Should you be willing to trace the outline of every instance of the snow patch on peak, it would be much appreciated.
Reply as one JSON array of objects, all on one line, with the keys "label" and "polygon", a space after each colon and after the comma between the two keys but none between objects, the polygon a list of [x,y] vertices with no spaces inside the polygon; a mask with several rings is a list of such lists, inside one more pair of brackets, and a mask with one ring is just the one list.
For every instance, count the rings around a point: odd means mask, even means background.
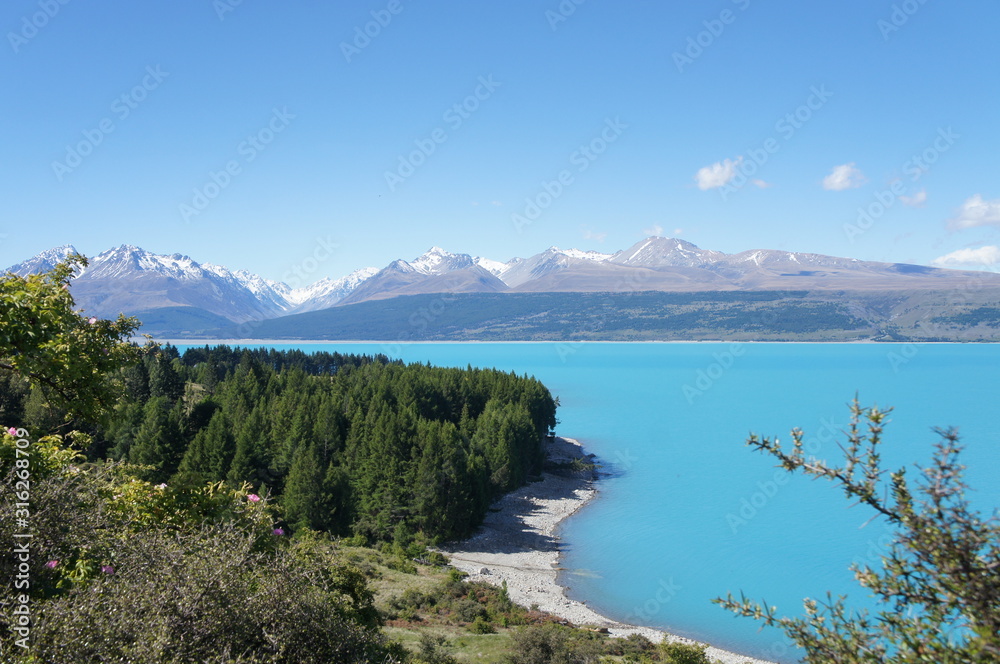
[{"label": "snow patch on peak", "polygon": [[[59,263],[71,255],[79,253],[73,245],[67,244],[43,251],[31,258],[11,266],[5,270],[21,276],[49,271]],[[84,268],[76,267],[76,275],[80,274]]]},{"label": "snow patch on peak", "polygon": [[473,260],[474,264],[484,269],[494,275],[499,277],[510,267],[510,263],[505,263],[482,257],[475,257]]},{"label": "snow patch on peak", "polygon": [[354,271],[347,275],[336,279],[326,277],[307,287],[290,290],[286,296],[287,301],[299,311],[309,311],[331,307],[354,291],[363,283],[381,271],[374,267],[365,267]]},{"label": "snow patch on peak", "polygon": [[423,274],[442,274],[454,270],[473,266],[474,262],[471,256],[464,254],[454,254],[435,246],[409,263],[410,267]]},{"label": "snow patch on peak", "polygon": [[574,258],[593,261],[596,262],[603,262],[609,260],[613,254],[608,254],[595,251],[586,251],[575,249],[571,249],[560,252],[564,255]]}]

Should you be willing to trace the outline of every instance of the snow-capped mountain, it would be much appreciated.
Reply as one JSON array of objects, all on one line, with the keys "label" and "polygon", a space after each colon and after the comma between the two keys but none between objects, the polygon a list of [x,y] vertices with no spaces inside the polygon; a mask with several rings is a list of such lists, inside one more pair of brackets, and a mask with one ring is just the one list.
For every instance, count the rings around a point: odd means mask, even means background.
[{"label": "snow-capped mountain", "polygon": [[504,263],[486,258],[480,257],[475,257],[473,260],[476,265],[484,269],[499,278],[502,278],[502,274],[508,270],[510,266],[510,262]]},{"label": "snow-capped mountain", "polygon": [[[101,253],[90,259],[88,267],[78,271],[71,285],[77,304],[90,313],[113,318],[121,312],[132,314],[175,308],[190,308],[182,312],[187,316],[195,315],[196,309],[213,321],[217,318],[237,322],[271,318],[296,311],[307,311],[334,305],[375,272],[374,268],[363,269],[337,280],[325,279],[305,288],[293,289],[284,283],[267,279],[245,270],[234,270],[211,263],[200,263],[183,254],[160,255],[132,245],[122,245]],[[46,251],[8,269],[16,274],[23,275],[51,269],[58,261],[77,251],[71,245],[67,245]]]},{"label": "snow-capped mountain", "polygon": [[578,267],[584,267],[608,261],[612,255],[592,251],[570,250],[562,250],[557,247],[553,246],[543,252],[527,259],[517,259],[508,263],[507,269],[499,276],[508,286],[515,287],[540,278],[551,273]]},{"label": "snow-capped mountain", "polygon": [[51,270],[55,265],[71,255],[79,253],[72,245],[63,245],[42,252],[31,258],[7,268],[8,271],[22,276]]},{"label": "snow-capped mountain", "polygon": [[325,278],[309,286],[290,291],[286,299],[294,308],[296,312],[312,311],[331,307],[336,305],[353,292],[363,283],[378,273],[378,269],[373,267],[365,267],[338,279]]},{"label": "snow-capped mountain", "polygon": [[435,246],[412,261],[397,259],[369,278],[341,300],[340,304],[349,304],[398,296],[431,292],[498,292],[506,290],[507,286],[497,274],[503,274],[504,264],[489,259],[475,258],[467,254],[454,254]]},{"label": "snow-capped mountain", "polygon": [[[200,263],[183,254],[159,255],[125,244],[97,255],[73,280],[71,288],[77,304],[87,312],[110,318],[122,312],[144,320],[144,332],[180,334],[221,328],[228,324],[266,319],[406,295],[444,293],[684,291],[825,290],[916,290],[956,288],[970,278],[970,273],[922,266],[871,262],[809,253],[768,250],[751,250],[732,254],[702,249],[689,242],[673,238],[649,237],[622,251],[608,253],[551,247],[529,258],[514,258],[506,262],[450,252],[436,246],[411,261],[396,259],[382,269],[364,268],[340,278],[325,278],[299,289],[255,274],[210,263]],[[8,269],[21,275],[48,270],[76,250],[69,244],[45,251]],[[1000,282],[1000,276],[976,272],[976,279]]]},{"label": "snow-capped mountain", "polygon": [[471,256],[464,254],[453,254],[435,246],[430,249],[422,255],[408,263],[414,270],[422,274],[442,274],[456,270],[471,267],[475,264]]},{"label": "snow-capped mountain", "polygon": [[723,259],[727,255],[721,252],[701,249],[692,243],[679,239],[655,237],[650,237],[628,249],[618,252],[609,258],[610,262],[621,265],[656,269],[664,267],[698,267],[711,262]]}]

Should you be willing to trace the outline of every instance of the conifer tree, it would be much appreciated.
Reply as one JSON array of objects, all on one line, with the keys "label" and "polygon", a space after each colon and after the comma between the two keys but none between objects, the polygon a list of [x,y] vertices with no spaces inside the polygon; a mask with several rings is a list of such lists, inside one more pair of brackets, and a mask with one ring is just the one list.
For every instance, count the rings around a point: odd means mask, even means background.
[{"label": "conifer tree", "polygon": [[210,481],[226,480],[235,451],[235,445],[228,418],[223,411],[219,410],[212,417],[207,427],[198,432],[188,447],[179,466],[179,472],[186,474],[196,474]]},{"label": "conifer tree", "polygon": [[236,485],[246,481],[259,488],[263,485],[274,486],[274,477],[268,470],[270,464],[269,457],[270,442],[266,421],[261,408],[255,408],[241,426],[235,439],[235,449],[232,463],[227,478],[232,483]]},{"label": "conifer tree", "polygon": [[306,528],[321,529],[325,524],[323,509],[323,489],[324,469],[320,464],[320,460],[315,443],[301,445],[295,455],[286,483],[281,502],[285,510],[286,519],[295,528]]},{"label": "conifer tree", "polygon": [[184,384],[177,373],[166,353],[160,352],[153,357],[149,368],[149,389],[151,398],[164,397],[173,402],[180,398],[184,392]]},{"label": "conifer tree", "polygon": [[184,443],[177,423],[170,413],[170,401],[166,396],[152,397],[143,408],[143,419],[129,452],[129,460],[134,463],[152,466],[156,469],[153,475],[158,479],[164,480],[175,472],[182,456]]}]

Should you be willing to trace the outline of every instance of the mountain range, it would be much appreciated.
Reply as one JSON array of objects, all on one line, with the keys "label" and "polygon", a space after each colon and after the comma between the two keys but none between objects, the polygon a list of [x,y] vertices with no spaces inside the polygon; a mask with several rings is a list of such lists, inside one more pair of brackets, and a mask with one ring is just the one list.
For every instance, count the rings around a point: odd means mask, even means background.
[{"label": "mountain range", "polygon": [[[978,289],[1000,289],[1000,275],[774,250],[753,250],[732,254],[702,249],[689,242],[675,238],[649,237],[626,249],[612,253],[551,248],[528,258],[514,258],[505,262],[449,252],[435,246],[412,261],[396,259],[383,268],[363,268],[338,279],[325,278],[301,289],[248,272],[196,261],[182,254],[160,255],[126,244],[98,254],[75,276],[70,287],[78,305],[91,314],[112,318],[121,312],[141,318],[144,332],[156,334],[198,334],[246,323],[409,296],[433,294],[596,293],[624,294],[642,292],[674,293],[788,291],[868,293],[954,291],[975,283]],[[7,269],[21,276],[46,270],[77,250],[71,246],[55,247]]]}]

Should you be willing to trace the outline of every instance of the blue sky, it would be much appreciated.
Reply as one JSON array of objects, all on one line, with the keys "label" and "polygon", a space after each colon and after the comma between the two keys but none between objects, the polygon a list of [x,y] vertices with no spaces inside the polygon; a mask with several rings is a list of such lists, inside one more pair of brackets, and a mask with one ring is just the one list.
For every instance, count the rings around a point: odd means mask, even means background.
[{"label": "blue sky", "polygon": [[990,0],[964,2],[849,0],[834,4],[749,0],[698,2],[560,0],[457,4],[423,0],[367,0],[348,3],[157,0],[92,4],[76,0],[7,0],[0,10],[1,180],[0,263],[8,265],[65,242],[90,256],[123,242],[279,278],[311,256],[323,255],[314,279],[417,256],[432,245],[500,260],[535,254],[551,245],[614,252],[650,234],[680,237],[705,248],[733,252],[760,247],[807,251],[866,259],[982,268],[1000,263],[1000,178],[995,163],[1000,141],[996,65],[1000,60],[1000,6]]}]

